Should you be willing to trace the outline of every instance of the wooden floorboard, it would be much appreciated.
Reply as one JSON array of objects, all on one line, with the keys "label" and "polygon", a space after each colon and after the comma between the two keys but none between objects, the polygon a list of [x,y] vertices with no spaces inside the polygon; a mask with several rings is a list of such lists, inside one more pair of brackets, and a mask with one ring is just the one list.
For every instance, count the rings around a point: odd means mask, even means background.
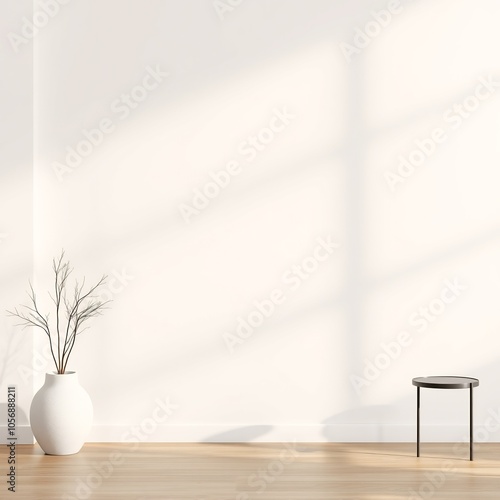
[{"label": "wooden floorboard", "polygon": [[[416,458],[414,443],[296,444],[275,443],[229,444],[184,444],[140,443],[135,448],[123,443],[89,443],[76,455],[61,457],[44,455],[38,445],[19,445],[16,449],[16,490],[14,494],[7,490],[8,484],[2,479],[0,498],[23,500],[108,500],[180,500],[184,499],[205,500],[331,500],[335,499],[390,500],[450,499],[457,500],[500,499],[500,444],[492,443],[477,445],[474,462],[468,461],[468,447],[449,444],[421,444],[421,458]],[[7,478],[7,446],[1,446],[0,459],[2,477]]]}]

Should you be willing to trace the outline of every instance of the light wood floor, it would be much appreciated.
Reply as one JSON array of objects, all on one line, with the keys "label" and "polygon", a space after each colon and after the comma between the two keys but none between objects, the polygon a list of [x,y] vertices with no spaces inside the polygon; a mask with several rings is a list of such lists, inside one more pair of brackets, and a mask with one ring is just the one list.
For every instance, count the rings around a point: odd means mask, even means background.
[{"label": "light wood floor", "polygon": [[79,454],[62,457],[44,455],[38,445],[21,445],[17,447],[17,490],[15,494],[8,493],[5,478],[7,467],[7,446],[1,445],[0,468],[2,475],[0,498],[23,500],[72,500],[76,499],[107,500],[179,500],[184,499],[207,500],[315,500],[323,499],[394,500],[398,499],[415,500],[424,498],[461,500],[500,499],[500,444],[482,444],[476,446],[475,461],[469,462],[467,445],[457,450],[450,444],[422,444],[420,458],[415,457],[414,443],[368,444],[295,444],[291,449],[280,443],[252,444],[177,444],[141,443],[135,450],[125,443],[90,443]]}]

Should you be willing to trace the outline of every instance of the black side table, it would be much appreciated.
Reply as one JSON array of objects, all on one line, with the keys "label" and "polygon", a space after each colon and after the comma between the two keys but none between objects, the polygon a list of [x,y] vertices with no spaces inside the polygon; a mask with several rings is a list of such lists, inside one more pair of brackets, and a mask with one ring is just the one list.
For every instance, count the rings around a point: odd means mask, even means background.
[{"label": "black side table", "polygon": [[439,389],[469,389],[470,398],[469,402],[470,410],[470,420],[469,424],[470,428],[470,461],[473,461],[473,387],[477,387],[479,384],[479,380],[475,378],[455,376],[432,376],[428,377],[418,377],[412,379],[412,384],[417,387],[417,457],[420,457],[420,387]]}]

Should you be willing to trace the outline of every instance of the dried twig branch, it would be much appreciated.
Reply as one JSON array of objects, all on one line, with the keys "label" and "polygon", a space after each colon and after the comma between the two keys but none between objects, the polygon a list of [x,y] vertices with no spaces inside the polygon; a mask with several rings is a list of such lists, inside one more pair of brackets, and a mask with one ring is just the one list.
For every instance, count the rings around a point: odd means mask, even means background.
[{"label": "dried twig branch", "polygon": [[[37,298],[33,286],[29,281],[30,290],[28,294],[32,305],[24,305],[26,312],[16,309],[6,312],[11,316],[20,318],[23,322],[18,325],[24,328],[31,326],[42,329],[48,337],[51,353],[58,373],[65,373],[68,361],[74,347],[77,335],[83,333],[88,327],[82,328],[83,324],[90,319],[100,315],[110,301],[100,301],[95,293],[100,288],[106,284],[107,276],[103,275],[99,281],[86,292],[84,292],[85,282],[85,277],[80,285],[76,280],[72,299],[68,299],[67,294],[68,279],[74,269],[69,267],[69,262],[64,262],[64,250],[58,259],[53,259],[52,266],[54,273],[54,296],[49,292],[50,297],[54,304],[56,312],[54,341],[49,322],[49,313],[45,317],[38,311]],[[64,306],[66,317],[65,335],[63,340],[61,333],[63,331],[61,313],[62,305]],[[52,345],[57,341],[57,358]]]}]

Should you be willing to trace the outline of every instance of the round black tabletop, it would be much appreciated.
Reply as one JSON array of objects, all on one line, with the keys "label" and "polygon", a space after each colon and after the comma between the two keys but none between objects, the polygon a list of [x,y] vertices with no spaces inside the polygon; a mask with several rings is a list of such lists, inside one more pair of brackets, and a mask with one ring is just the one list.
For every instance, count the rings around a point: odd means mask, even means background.
[{"label": "round black tabletop", "polygon": [[479,380],[475,378],[456,376],[430,376],[426,377],[419,377],[411,379],[414,386],[427,388],[448,389],[461,389],[473,387],[477,387],[479,384]]}]

